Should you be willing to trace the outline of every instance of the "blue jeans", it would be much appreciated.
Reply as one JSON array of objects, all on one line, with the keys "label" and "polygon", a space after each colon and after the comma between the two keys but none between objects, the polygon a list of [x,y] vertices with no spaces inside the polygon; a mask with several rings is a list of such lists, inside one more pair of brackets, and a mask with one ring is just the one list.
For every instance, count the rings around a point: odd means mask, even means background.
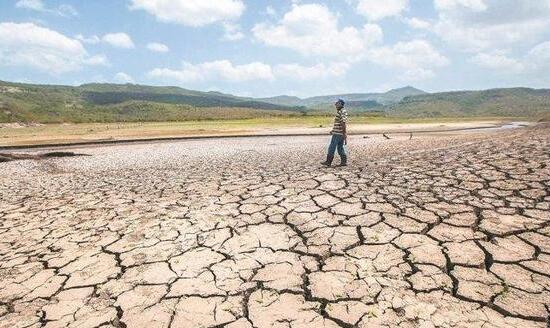
[{"label": "blue jeans", "polygon": [[336,149],[337,150],[340,157],[344,157],[347,156],[345,147],[344,143],[344,139],[343,135],[333,134],[331,140],[328,150],[328,157],[333,157],[335,153]]}]

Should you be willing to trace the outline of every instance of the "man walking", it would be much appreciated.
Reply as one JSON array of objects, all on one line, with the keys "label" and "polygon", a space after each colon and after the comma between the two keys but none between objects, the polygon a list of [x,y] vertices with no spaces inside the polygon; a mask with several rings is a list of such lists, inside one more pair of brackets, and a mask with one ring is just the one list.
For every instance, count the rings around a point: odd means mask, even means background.
[{"label": "man walking", "polygon": [[335,151],[337,150],[341,160],[340,166],[347,166],[347,157],[346,150],[344,145],[347,145],[347,128],[348,114],[344,107],[345,103],[343,99],[339,99],[334,105],[337,111],[336,115],[334,119],[334,124],[333,128],[331,132],[332,138],[329,147],[326,161],[320,164],[327,166],[331,166],[332,162],[334,158]]}]

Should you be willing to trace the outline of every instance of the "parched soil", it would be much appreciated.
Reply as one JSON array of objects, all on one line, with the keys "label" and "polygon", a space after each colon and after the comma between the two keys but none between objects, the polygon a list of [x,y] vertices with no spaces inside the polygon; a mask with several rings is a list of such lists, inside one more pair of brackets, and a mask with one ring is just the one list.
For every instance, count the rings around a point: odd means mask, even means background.
[{"label": "parched soil", "polygon": [[422,135],[389,139],[352,137],[349,144],[351,165],[345,168],[324,168],[319,165],[329,137],[243,138],[108,146],[70,150],[92,156],[0,162],[0,327],[260,327],[548,327],[550,304],[550,129],[531,128],[522,130],[471,134]]}]

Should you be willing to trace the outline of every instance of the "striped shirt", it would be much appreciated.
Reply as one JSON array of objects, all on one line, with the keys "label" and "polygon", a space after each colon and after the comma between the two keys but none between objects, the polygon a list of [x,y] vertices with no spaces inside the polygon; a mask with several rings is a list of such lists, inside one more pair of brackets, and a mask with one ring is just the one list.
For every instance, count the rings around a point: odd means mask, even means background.
[{"label": "striped shirt", "polygon": [[348,119],[348,114],[345,108],[341,108],[343,109],[338,110],[336,115],[334,119],[334,125],[331,134],[342,135],[344,134],[344,125],[347,123]]}]

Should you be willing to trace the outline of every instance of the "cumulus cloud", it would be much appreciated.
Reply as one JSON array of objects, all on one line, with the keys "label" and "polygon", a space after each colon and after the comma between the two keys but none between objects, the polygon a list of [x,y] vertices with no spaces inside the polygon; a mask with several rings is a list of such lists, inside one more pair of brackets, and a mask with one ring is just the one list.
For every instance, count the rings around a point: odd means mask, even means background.
[{"label": "cumulus cloud", "polygon": [[125,83],[134,83],[134,79],[129,75],[123,72],[119,72],[115,74],[114,79],[116,82]]},{"label": "cumulus cloud", "polygon": [[156,42],[152,42],[147,44],[147,49],[151,50],[150,51],[162,53],[168,52],[170,50],[169,47],[164,44]]},{"label": "cumulus cloud", "polygon": [[101,40],[97,35],[94,35],[90,37],[86,37],[81,34],[78,34],[74,37],[78,40],[85,43],[92,44],[96,44],[102,41]]},{"label": "cumulus cloud", "polygon": [[511,57],[504,53],[499,52],[487,53],[478,53],[469,60],[471,62],[483,68],[493,70],[503,74],[524,74],[531,77],[537,77],[544,76],[548,77],[548,71],[550,71],[550,40],[536,45],[529,50],[523,55],[516,58]]},{"label": "cumulus cloud", "polygon": [[442,39],[460,49],[471,52],[480,52],[488,50],[507,48],[537,42],[550,28],[550,0],[525,0],[521,1],[511,0],[435,0],[435,6],[439,13],[439,18],[434,30]]},{"label": "cumulus cloud", "polygon": [[16,2],[15,7],[19,8],[44,12],[52,13],[57,15],[66,17],[77,16],[79,12],[75,8],[70,5],[66,4],[62,4],[55,8],[49,8],[45,6],[42,0],[20,0]]},{"label": "cumulus cloud", "polygon": [[519,61],[513,58],[508,57],[504,54],[498,53],[479,53],[470,59],[470,63],[471,62],[481,67],[491,69],[497,70],[501,70],[507,73],[511,73],[523,71],[524,65]]},{"label": "cumulus cloud", "polygon": [[30,23],[17,23],[8,22],[4,23],[0,23],[0,65],[17,66],[29,66],[47,72],[54,74],[59,74],[78,70],[84,65],[104,65],[108,62],[104,56],[90,56],[82,45],[79,40],[68,37],[56,31]]},{"label": "cumulus cloud", "polygon": [[292,49],[304,55],[337,56],[357,56],[363,53],[369,46],[382,40],[383,34],[381,28],[374,24],[367,24],[361,30],[351,26],[339,28],[338,19],[326,6],[318,4],[308,4],[300,5],[294,4],[291,10],[275,25],[264,23],[256,24],[252,30],[256,39],[270,46]]},{"label": "cumulus cloud", "polygon": [[449,60],[435,49],[428,41],[422,40],[413,40],[406,42],[399,42],[392,46],[387,46],[375,48],[370,50],[367,56],[368,60],[376,64],[389,68],[398,69],[402,71],[401,79],[409,81],[426,79],[434,76],[434,69],[449,65]]},{"label": "cumulus cloud", "polygon": [[256,62],[240,65],[236,65],[227,60],[219,60],[217,61],[207,62],[196,64],[184,62],[182,69],[155,68],[148,73],[148,77],[164,80],[191,83],[215,81],[229,81],[234,82],[257,81],[271,81],[277,79],[294,80],[300,80],[304,81],[309,80],[323,79],[345,75],[352,65],[346,62],[320,63],[310,66],[303,65],[295,63],[285,64],[280,64],[272,66],[261,62]]},{"label": "cumulus cloud", "polygon": [[417,29],[428,29],[432,26],[430,22],[414,17],[412,18],[405,18],[404,21],[406,24],[412,28]]},{"label": "cumulus cloud", "polygon": [[[130,36],[125,33],[119,32],[117,33],[110,33],[106,34],[101,37],[94,35],[87,37],[81,34],[78,34],[74,37],[78,40],[84,43],[91,44],[97,44],[101,42],[106,43],[114,47],[130,49],[135,47],[134,43]],[[152,50],[149,46],[151,43],[147,47]],[[156,47],[159,48],[158,43]]]},{"label": "cumulus cloud", "polygon": [[224,34],[223,39],[227,41],[233,41],[240,40],[244,38],[244,34],[241,32],[241,28],[238,24],[228,23],[224,23],[223,26],[224,30]]},{"label": "cumulus cloud", "polygon": [[167,80],[173,80],[186,83],[210,81],[215,80],[220,80],[236,82],[241,82],[255,80],[270,80],[274,79],[273,72],[271,66],[260,62],[254,62],[247,64],[235,65],[227,59],[196,64],[184,62],[182,69],[155,68],[148,73],[148,77]]},{"label": "cumulus cloud", "polygon": [[271,6],[267,6],[265,10],[265,14],[271,17],[275,17],[277,14],[276,10]]},{"label": "cumulus cloud", "polygon": [[281,64],[275,66],[274,71],[275,76],[285,78],[296,80],[310,80],[323,79],[333,77],[337,77],[345,75],[350,68],[350,64],[345,62],[340,63],[332,63],[327,65],[323,63],[321,63],[311,66],[305,66],[297,64]]},{"label": "cumulus cloud", "polygon": [[41,11],[45,10],[45,6],[41,0],[18,0],[15,5],[17,8],[21,8],[39,11]]},{"label": "cumulus cloud", "polygon": [[119,32],[117,33],[112,33],[106,34],[102,37],[102,41],[107,43],[114,47],[130,49],[135,47],[133,42],[131,38],[128,34]]},{"label": "cumulus cloud", "polygon": [[526,61],[527,61],[533,66],[537,67],[541,67],[545,66],[550,68],[550,41],[546,41],[537,45],[531,49],[528,53],[526,57]]},{"label": "cumulus cloud", "polygon": [[484,0],[435,0],[434,4],[435,4],[436,9],[441,10],[453,10],[468,9],[479,12],[487,9],[487,5],[485,4]]},{"label": "cumulus cloud", "polygon": [[403,72],[402,75],[399,76],[399,80],[404,81],[414,82],[415,81],[421,81],[431,79],[436,76],[434,71],[430,69],[420,68],[411,68],[413,69],[408,69]]},{"label": "cumulus cloud", "polygon": [[95,65],[106,66],[110,66],[110,64],[106,56],[104,55],[93,55],[95,56],[91,56],[85,59],[83,62],[88,65],[92,65],[97,66]]},{"label": "cumulus cloud", "polygon": [[74,16],[78,16],[79,13],[78,12],[73,6],[66,4],[62,4],[56,10],[59,15],[67,17]]},{"label": "cumulus cloud", "polygon": [[530,50],[524,59],[525,63],[529,72],[533,72],[531,76],[532,76],[536,79],[544,81],[546,83],[550,82],[550,77],[548,73],[550,70],[550,41],[546,41],[537,45]]},{"label": "cumulus cloud", "polygon": [[357,9],[358,13],[368,18],[369,20],[374,21],[380,20],[389,17],[401,15],[399,14],[408,8],[408,0],[359,0],[357,5]]},{"label": "cumulus cloud", "polygon": [[175,23],[183,25],[197,27],[219,22],[229,21],[237,19],[241,16],[245,9],[244,1],[238,0],[131,0],[130,8],[134,10],[143,10],[156,17],[159,21],[166,22]]}]

